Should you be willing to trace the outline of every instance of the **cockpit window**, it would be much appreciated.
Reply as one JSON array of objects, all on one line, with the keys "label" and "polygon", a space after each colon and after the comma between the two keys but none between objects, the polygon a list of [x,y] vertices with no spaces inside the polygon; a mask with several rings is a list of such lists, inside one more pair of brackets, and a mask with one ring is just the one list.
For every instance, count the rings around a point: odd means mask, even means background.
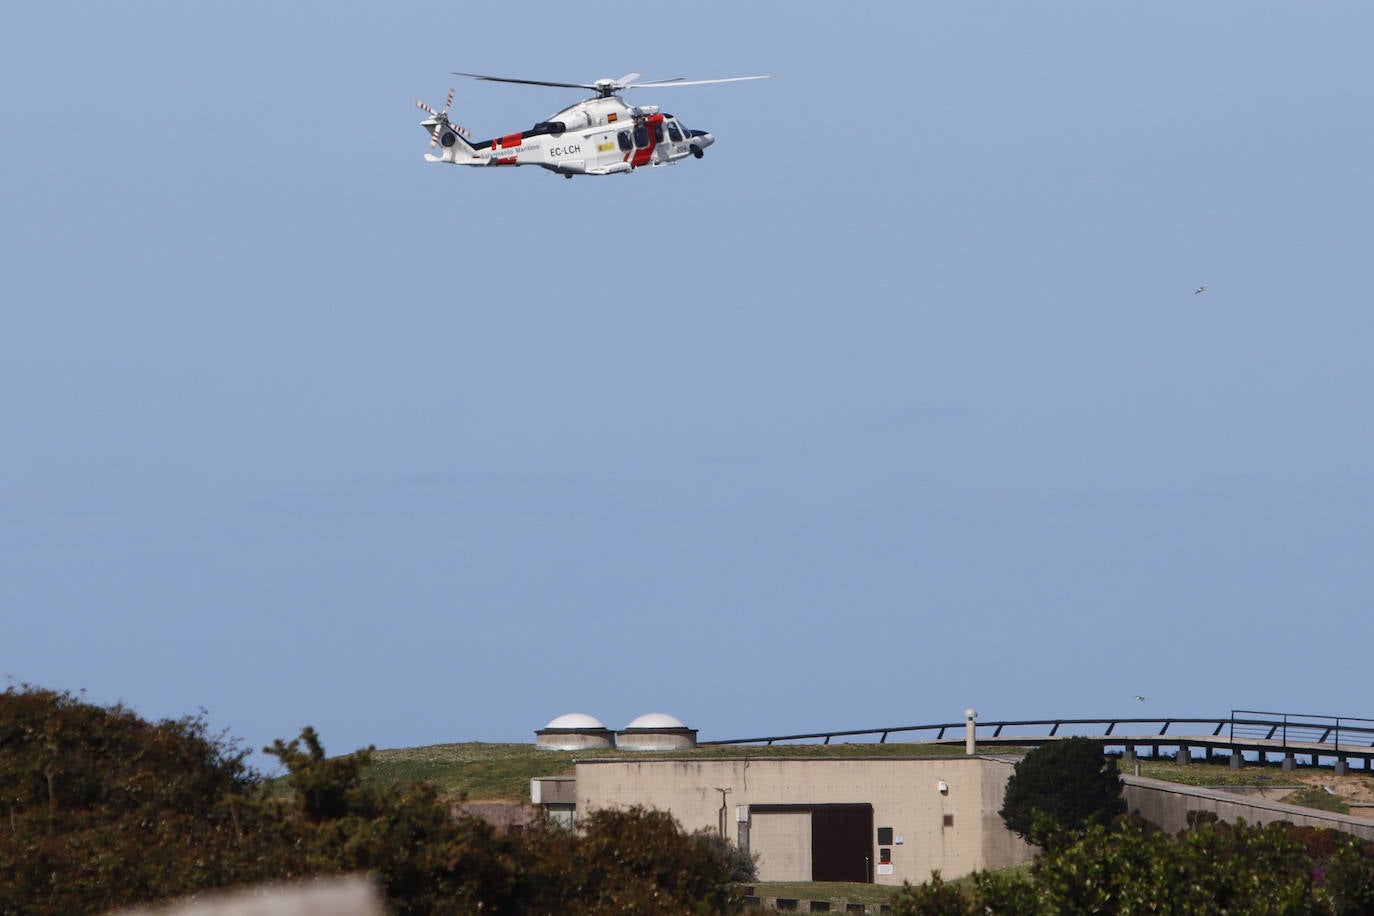
[{"label": "cockpit window", "polygon": [[682,142],[683,137],[676,122],[670,121],[667,124],[667,129],[669,137],[674,143]]}]

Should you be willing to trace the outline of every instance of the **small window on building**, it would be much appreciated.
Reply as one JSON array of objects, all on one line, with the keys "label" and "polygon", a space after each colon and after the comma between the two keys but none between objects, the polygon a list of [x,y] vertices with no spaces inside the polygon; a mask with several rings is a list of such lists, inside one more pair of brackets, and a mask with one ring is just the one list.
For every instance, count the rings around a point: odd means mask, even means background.
[{"label": "small window on building", "polygon": [[629,131],[620,131],[617,138],[620,149],[625,152],[629,152],[633,147],[631,136]]},{"label": "small window on building", "polygon": [[943,817],[943,827],[950,827],[954,826],[954,816],[951,814],[945,814]]},{"label": "small window on building", "polygon": [[880,846],[885,845],[892,845],[893,841],[893,828],[889,827],[879,827],[877,830],[877,841]]},{"label": "small window on building", "polygon": [[891,864],[891,848],[879,848],[880,855],[879,864]]}]

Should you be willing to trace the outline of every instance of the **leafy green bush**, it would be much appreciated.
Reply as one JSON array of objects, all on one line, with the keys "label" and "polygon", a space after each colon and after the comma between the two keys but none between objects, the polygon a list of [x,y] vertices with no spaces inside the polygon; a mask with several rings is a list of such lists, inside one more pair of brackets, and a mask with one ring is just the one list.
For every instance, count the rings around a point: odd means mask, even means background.
[{"label": "leafy green bush", "polygon": [[213,887],[259,881],[295,872],[301,863],[291,853],[294,830],[279,808],[263,803],[259,777],[244,765],[246,753],[224,737],[209,735],[203,717],[148,723],[121,706],[95,707],[70,694],[27,687],[9,687],[0,697],[0,799],[5,829],[0,831],[0,912],[57,913],[104,911],[116,904],[148,901]]},{"label": "leafy green bush", "polygon": [[1018,762],[1008,783],[1000,815],[1009,829],[1036,845],[1044,845],[1050,837],[1065,832],[1070,835],[1078,834],[1091,825],[1105,826],[1127,810],[1122,794],[1122,783],[1113,759],[1105,758],[1095,741],[1081,737],[1071,737],[1046,744],[1033,750]]},{"label": "leafy green bush", "polygon": [[731,881],[738,883],[751,883],[757,881],[760,854],[747,851],[715,832],[705,832],[700,834],[716,856],[727,868]]},{"label": "leafy green bush", "polygon": [[594,812],[576,833],[545,824],[519,834],[502,835],[480,819],[453,816],[434,788],[423,783],[370,783],[363,779],[372,749],[330,759],[313,729],[266,749],[288,767],[288,795],[273,794],[260,776],[244,767],[245,754],[229,740],[207,735],[203,718],[148,724],[123,707],[99,708],[67,694],[24,687],[0,693],[0,801],[6,829],[0,829],[0,913],[51,914],[102,913],[119,906],[161,900],[211,889],[311,875],[364,871],[375,875],[397,915],[496,912],[512,914],[732,913],[743,905],[730,880],[730,865],[706,836],[685,834],[669,814],[641,809]]},{"label": "leafy green bush", "polygon": [[[1130,819],[1121,819],[1112,827],[1092,826],[1074,840],[1048,849],[1038,856],[1028,876],[980,873],[960,891],[942,882],[937,873],[928,884],[906,887],[894,898],[893,911],[898,916],[929,914],[956,916],[991,913],[1048,916],[1070,913],[1162,913],[1192,916],[1207,914],[1327,914],[1349,916],[1374,912],[1374,860],[1367,844],[1327,831],[1320,839],[1307,829],[1281,823],[1252,827],[1199,818],[1176,838]],[[1312,847],[1335,849],[1329,859],[1313,859]]]}]

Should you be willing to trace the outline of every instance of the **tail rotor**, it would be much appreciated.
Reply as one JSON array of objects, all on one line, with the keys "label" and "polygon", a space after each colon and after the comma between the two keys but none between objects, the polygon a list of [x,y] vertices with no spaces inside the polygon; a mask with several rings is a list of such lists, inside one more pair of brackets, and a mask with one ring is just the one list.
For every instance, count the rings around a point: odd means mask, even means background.
[{"label": "tail rotor", "polygon": [[444,135],[447,130],[468,138],[469,133],[465,128],[451,123],[448,116],[455,94],[455,89],[451,88],[448,94],[443,107],[437,111],[421,101],[416,100],[415,105],[431,117],[420,123],[430,130],[431,135],[430,150],[442,141],[446,147],[451,146],[453,142],[452,137],[445,141]]}]

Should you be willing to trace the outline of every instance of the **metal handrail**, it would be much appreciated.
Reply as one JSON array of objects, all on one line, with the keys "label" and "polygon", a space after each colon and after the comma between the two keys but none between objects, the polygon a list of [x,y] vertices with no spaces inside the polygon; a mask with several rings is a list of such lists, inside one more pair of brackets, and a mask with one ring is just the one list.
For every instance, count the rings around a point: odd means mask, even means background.
[{"label": "metal handrail", "polygon": [[[1276,732],[1281,734],[1280,740],[1283,747],[1287,747],[1291,729],[1298,741],[1306,734],[1321,732],[1313,743],[1325,745],[1330,742],[1337,751],[1341,746],[1341,734],[1343,727],[1348,738],[1352,733],[1374,735],[1374,728],[1349,725],[1353,722],[1374,723],[1374,719],[1363,718],[1247,710],[1232,710],[1230,735],[1234,742],[1237,723],[1242,725],[1241,736],[1246,738],[1246,726],[1269,727],[1265,739],[1271,741]],[[1240,719],[1241,715],[1267,717],[1262,719]],[[1369,747],[1374,747],[1374,740],[1370,741]]]},{"label": "metal handrail", "polygon": [[[1120,725],[1160,726],[1157,737],[1167,736],[1172,725],[1212,725],[1211,737],[1218,737],[1229,725],[1229,739],[1235,743],[1237,726],[1241,727],[1240,737],[1244,739],[1249,728],[1269,729],[1264,740],[1272,740],[1275,734],[1281,734],[1282,747],[1287,747],[1290,730],[1300,742],[1305,731],[1322,732],[1321,739],[1305,743],[1328,745],[1327,737],[1335,735],[1334,749],[1339,750],[1343,731],[1348,743],[1354,735],[1368,736],[1368,747],[1374,748],[1374,719],[1347,717],[1327,717],[1239,710],[1232,710],[1230,717],[1169,718],[1115,717],[987,721],[974,723],[977,730],[993,729],[992,737],[1001,739],[1006,728],[1048,727],[1048,737],[1056,737],[1061,727],[1076,725],[1103,725],[1105,729],[1100,737],[1111,738]],[[758,737],[701,741],[700,746],[759,744],[773,745],[777,742],[821,740],[828,745],[834,738],[876,736],[879,744],[885,744],[891,734],[919,732],[934,732],[933,742],[957,743],[962,741],[967,722],[955,722],[791,734]],[[959,737],[947,739],[945,733],[953,730],[959,732]],[[1353,722],[1367,722],[1370,726],[1349,725]],[[1318,722],[1297,721],[1303,719],[1323,720]],[[1243,716],[1262,716],[1266,718],[1247,718]]]}]

